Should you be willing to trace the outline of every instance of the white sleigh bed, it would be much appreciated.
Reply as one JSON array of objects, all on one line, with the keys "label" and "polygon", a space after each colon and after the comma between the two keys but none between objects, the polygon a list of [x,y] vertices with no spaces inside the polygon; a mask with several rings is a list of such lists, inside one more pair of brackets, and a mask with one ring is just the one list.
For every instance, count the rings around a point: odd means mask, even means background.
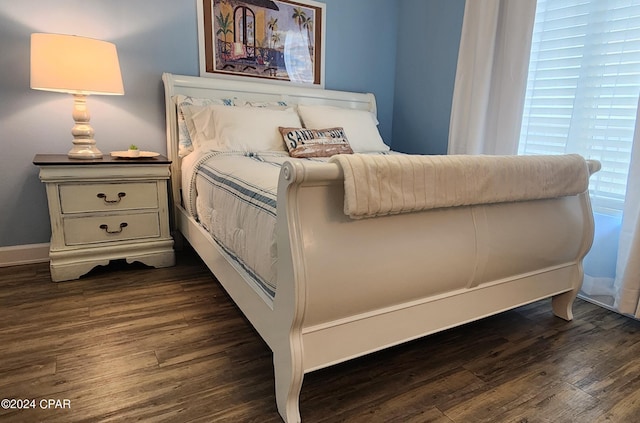
[{"label": "white sleigh bed", "polygon": [[[549,198],[511,201],[432,208],[420,211],[359,219],[353,219],[344,213],[345,169],[337,162],[323,163],[298,160],[287,161],[282,167],[277,185],[277,288],[272,302],[259,294],[181,202],[181,160],[179,156],[176,94],[202,98],[234,98],[256,101],[276,101],[285,99],[290,104],[326,105],[375,111],[375,100],[373,95],[239,81],[164,74],[167,130],[167,153],[172,162],[172,190],[175,209],[175,229],[188,240],[273,352],[277,408],[286,422],[300,422],[298,399],[305,373],[545,298],[551,297],[554,314],[566,320],[572,320],[572,305],[582,281],[582,259],[590,248],[593,236],[593,218],[587,192]],[[600,166],[597,162],[585,162],[586,178]]]}]

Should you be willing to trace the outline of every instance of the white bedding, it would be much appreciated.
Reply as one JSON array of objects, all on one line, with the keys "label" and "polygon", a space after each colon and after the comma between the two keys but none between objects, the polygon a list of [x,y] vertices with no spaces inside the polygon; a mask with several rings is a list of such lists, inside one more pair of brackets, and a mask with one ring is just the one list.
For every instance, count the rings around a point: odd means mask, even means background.
[{"label": "white bedding", "polygon": [[264,300],[272,301],[275,295],[277,275],[277,252],[275,231],[276,217],[276,198],[278,177],[282,163],[289,158],[288,154],[278,152],[256,153],[210,152],[201,154],[188,161],[189,168],[185,168],[183,163],[183,177],[188,183],[184,185],[184,202],[188,210],[213,237],[224,254],[254,287]]},{"label": "white bedding", "polygon": [[286,161],[303,160],[328,161],[328,158],[317,158],[301,159],[291,158],[286,152],[263,152],[257,153],[235,152],[217,152],[196,150],[182,160],[182,188],[183,204],[188,213],[193,217],[212,235],[220,250],[261,296],[269,303],[273,301],[277,285],[276,202],[278,178],[282,164]]}]

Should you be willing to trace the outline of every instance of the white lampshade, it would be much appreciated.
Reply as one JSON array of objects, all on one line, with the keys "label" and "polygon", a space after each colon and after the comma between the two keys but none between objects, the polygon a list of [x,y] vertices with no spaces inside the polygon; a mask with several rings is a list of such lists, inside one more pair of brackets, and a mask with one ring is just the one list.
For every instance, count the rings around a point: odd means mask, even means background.
[{"label": "white lampshade", "polygon": [[69,35],[35,33],[31,35],[31,88],[42,90],[64,92],[75,94],[85,94],[120,95],[124,94],[123,85],[116,48],[114,44],[99,40]]},{"label": "white lampshade", "polygon": [[31,35],[31,88],[41,90],[71,93],[74,97],[73,117],[75,124],[72,129],[74,147],[68,154],[70,158],[85,159],[93,159],[102,158],[102,153],[97,149],[93,129],[90,124],[90,116],[86,103],[86,95],[92,94],[109,95],[124,95],[122,78],[115,44],[99,40],[69,35],[35,33]]}]

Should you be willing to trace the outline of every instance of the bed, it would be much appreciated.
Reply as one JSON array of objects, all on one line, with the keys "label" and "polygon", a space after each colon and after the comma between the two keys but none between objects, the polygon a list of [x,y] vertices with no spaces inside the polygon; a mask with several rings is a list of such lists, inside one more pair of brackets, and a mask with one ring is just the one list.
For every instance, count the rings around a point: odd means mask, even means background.
[{"label": "bed", "polygon": [[[352,204],[348,215],[346,204],[353,201],[354,180],[362,179],[361,168],[342,159],[351,155],[343,154],[327,159],[293,159],[280,152],[241,153],[239,158],[228,152],[184,156],[181,143],[180,110],[175,100],[181,96],[200,99],[232,99],[238,104],[259,106],[267,104],[306,105],[376,113],[374,95],[242,81],[164,74],[168,156],[172,161],[173,225],[177,236],[186,238],[273,352],[276,400],[280,416],[287,422],[300,422],[299,396],[306,373],[545,298],[551,298],[554,315],[566,320],[572,320],[572,305],[583,279],[582,260],[592,244],[594,227],[587,186],[589,175],[600,168],[597,162],[570,157],[580,172],[556,173],[554,183],[541,180],[554,171],[554,161],[531,165],[534,172],[524,175],[518,183],[508,175],[504,191],[489,187],[490,202],[466,201],[463,186],[433,163],[410,163],[441,174],[446,189],[434,194],[439,199],[432,206],[405,210],[393,203],[381,213],[358,215],[358,204]],[[222,169],[199,172],[217,182],[219,173],[238,175],[233,170],[242,159],[261,163],[273,177],[271,193],[261,196],[261,204],[269,205],[273,228],[274,269],[257,284],[245,262],[239,261],[220,239],[213,236],[204,221],[212,222],[209,226],[223,225],[225,218],[243,212],[204,217],[206,205],[198,204],[198,184],[193,164],[215,167],[211,161],[223,161]],[[528,197],[524,185],[560,185],[567,179],[578,179],[571,192],[553,193]],[[409,164],[392,153],[371,154],[393,173],[388,161],[398,162],[402,172]],[[530,166],[529,162],[517,162],[503,176]],[[481,175],[488,162],[472,163]],[[456,190],[456,198],[447,198]]]}]

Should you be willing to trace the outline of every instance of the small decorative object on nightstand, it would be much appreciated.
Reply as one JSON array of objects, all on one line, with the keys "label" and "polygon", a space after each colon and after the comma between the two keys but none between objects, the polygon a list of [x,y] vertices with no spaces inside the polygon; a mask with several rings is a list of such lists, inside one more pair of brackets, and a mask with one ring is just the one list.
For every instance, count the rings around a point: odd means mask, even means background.
[{"label": "small decorative object on nightstand", "polygon": [[139,157],[140,155],[140,151],[136,145],[135,144],[131,144],[129,147],[128,152],[130,157],[135,158]]},{"label": "small decorative object on nightstand", "polygon": [[175,259],[169,225],[167,183],[170,174],[169,167],[171,162],[163,156],[135,159],[122,159],[106,156],[97,160],[74,160],[65,155],[49,155],[39,154],[34,157],[34,164],[40,167],[40,178],[46,185],[52,232],[50,248],[50,268],[53,281],[64,281],[78,278],[96,266],[103,265],[114,259],[125,259],[129,263],[136,261],[155,267],[166,267],[174,265]]}]

